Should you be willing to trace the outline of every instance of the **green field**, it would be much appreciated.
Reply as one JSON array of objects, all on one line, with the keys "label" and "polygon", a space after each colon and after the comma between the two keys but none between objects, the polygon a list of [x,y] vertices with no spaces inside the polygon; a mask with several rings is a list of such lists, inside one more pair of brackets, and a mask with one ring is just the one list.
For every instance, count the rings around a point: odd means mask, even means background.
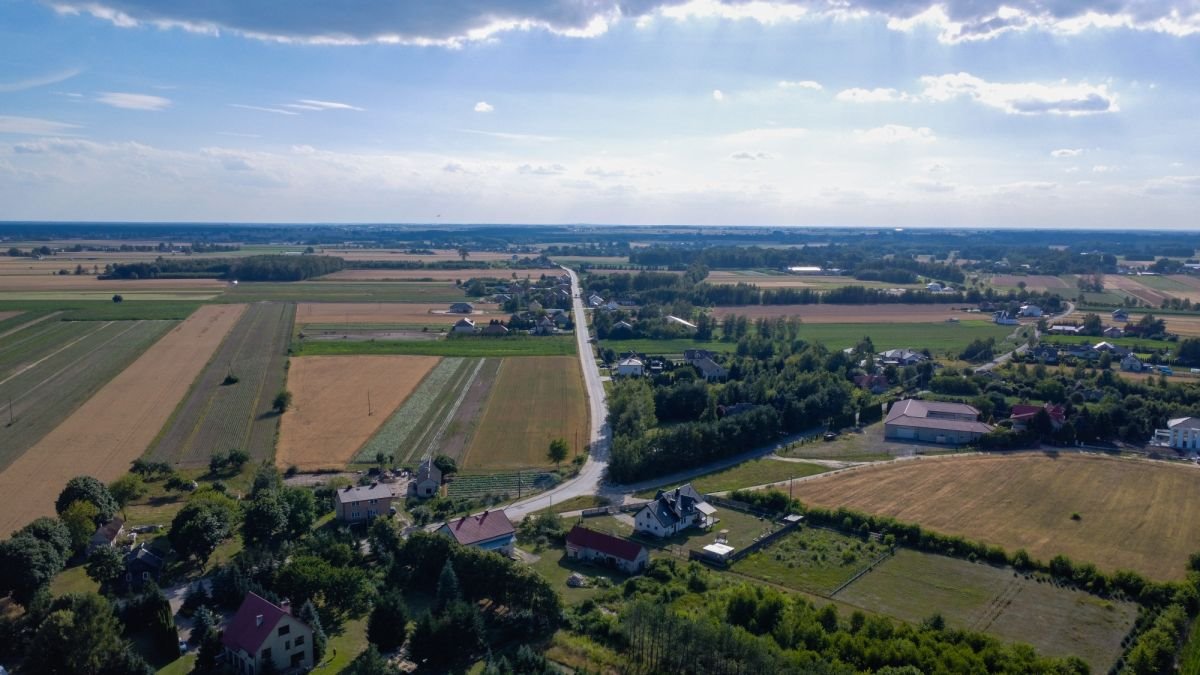
[{"label": "green field", "polygon": [[468,383],[472,373],[480,363],[477,359],[445,358],[431,370],[403,403],[362,447],[355,460],[362,462],[371,462],[379,452],[394,454],[397,462],[414,464],[419,461],[429,447],[446,417],[450,413],[462,390]]},{"label": "green field", "polygon": [[102,301],[46,301],[12,300],[10,294],[4,294],[0,299],[0,311],[20,311],[26,313],[27,319],[33,319],[38,315],[54,312],[62,312],[58,319],[69,321],[171,320],[181,320],[186,318],[199,307],[199,302],[194,301],[178,302],[148,301],[113,303],[110,299]]},{"label": "green field", "polygon": [[576,354],[576,341],[574,336],[558,336],[536,337],[532,336],[490,337],[479,336],[475,337],[459,337],[435,340],[328,341],[303,341],[294,347],[293,356],[348,355],[421,355],[453,357],[569,356]]},{"label": "green field", "polygon": [[583,588],[574,588],[567,586],[567,579],[572,573],[577,572],[586,576],[596,578],[601,577],[609,579],[614,585],[619,584],[627,578],[624,574],[598,566],[568,559],[565,554],[565,549],[559,545],[533,553],[540,557],[530,565],[557,590],[567,604],[573,605],[594,597],[602,590],[594,586]]},{"label": "green field", "polygon": [[1084,659],[1096,673],[1106,672],[1121,654],[1121,641],[1132,626],[1138,609],[1133,603],[1106,600],[1083,592],[1061,588],[1048,581],[1040,581],[1019,575],[1012,570],[902,549],[892,557],[836,595],[838,600],[914,623],[940,612],[951,627],[982,631],[1004,640],[1030,644],[1041,653],[1052,656],[1076,655]]},{"label": "green field", "polygon": [[[813,475],[829,471],[828,467],[810,463],[792,462],[764,458],[747,461],[727,469],[700,476],[689,481],[699,493],[706,494],[728,491]],[[648,499],[654,496],[658,488],[651,488],[635,494],[638,498]]]},{"label": "green field", "polygon": [[723,342],[713,341],[703,342],[687,339],[655,340],[651,339],[632,339],[630,340],[598,340],[598,346],[602,348],[609,348],[621,354],[632,352],[651,355],[682,355],[687,349],[703,349],[718,353],[733,353],[737,347],[736,342]]},{"label": "green field", "polygon": [[360,303],[380,302],[449,303],[466,300],[464,293],[449,282],[389,282],[373,283],[367,282],[303,281],[299,282],[244,282],[232,288],[221,296],[219,301],[229,303],[256,302],[262,301]]},{"label": "green field", "polygon": [[804,527],[799,530],[752,554],[734,564],[733,570],[742,574],[797,590],[826,594],[832,592],[883,555],[887,550],[882,544],[850,537],[828,530]]},{"label": "green field", "polygon": [[1040,343],[1063,345],[1094,344],[1101,342],[1107,342],[1111,344],[1128,348],[1136,352],[1148,352],[1153,350],[1174,349],[1178,343],[1159,340],[1150,340],[1138,338],[1111,338],[1088,336],[1066,335],[1052,335],[1046,334],[1039,339]]},{"label": "green field", "polygon": [[629,538],[644,544],[653,549],[676,547],[683,549],[701,550],[703,546],[713,543],[717,535],[723,530],[728,530],[728,543],[736,548],[744,547],[765,533],[773,531],[779,528],[777,523],[751,515],[725,508],[718,508],[715,517],[718,521],[707,531],[693,528],[669,538],[661,538],[633,533],[633,527],[631,523],[613,516],[594,517],[585,519],[584,524],[591,529]]}]

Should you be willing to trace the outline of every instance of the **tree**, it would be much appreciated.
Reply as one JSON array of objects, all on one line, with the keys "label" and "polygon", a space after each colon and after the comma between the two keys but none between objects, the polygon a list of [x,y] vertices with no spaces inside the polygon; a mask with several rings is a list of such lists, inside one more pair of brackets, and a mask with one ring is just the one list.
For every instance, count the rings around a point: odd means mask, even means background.
[{"label": "tree", "polygon": [[328,639],[323,627],[316,609],[311,600],[307,600],[303,605],[298,616],[300,620],[309,626],[313,633],[313,660],[314,664],[320,663],[326,651]]},{"label": "tree", "polygon": [[464,245],[457,250],[459,256],[461,260],[465,262],[469,256],[469,250]]},{"label": "tree", "polygon": [[286,531],[290,537],[297,538],[309,532],[318,517],[318,510],[315,497],[311,491],[303,488],[284,488],[281,493],[281,497],[287,508],[287,526]]},{"label": "tree", "polygon": [[68,559],[73,552],[70,529],[60,520],[50,517],[39,517],[11,535],[15,537],[27,535],[39,540],[49,543],[56,549],[64,560]]},{"label": "tree", "polygon": [[219,544],[232,535],[235,520],[236,504],[229,498],[214,491],[197,493],[180,511],[173,520],[168,536],[173,546],[179,554],[185,557],[193,557],[205,564],[209,557]]},{"label": "tree", "polygon": [[60,514],[75,501],[86,501],[96,506],[98,510],[98,521],[106,521],[111,520],[118,510],[118,505],[106,486],[94,477],[88,476],[79,476],[71,479],[60,493],[56,501],[56,512]]},{"label": "tree", "polygon": [[80,500],[71,503],[60,515],[61,520],[66,526],[71,535],[72,551],[82,550],[96,531],[99,511],[95,505],[86,501]]},{"label": "tree", "polygon": [[261,546],[275,550],[284,543],[288,522],[288,508],[277,491],[272,490],[258,493],[245,508],[242,525],[243,539],[248,546]]},{"label": "tree", "polygon": [[452,602],[462,599],[459,581],[451,560],[447,559],[440,574],[436,590],[436,600],[435,607],[438,612],[442,611]]},{"label": "tree", "polygon": [[123,297],[119,294],[115,294],[112,298],[112,302],[116,304],[122,303],[123,301]]},{"label": "tree", "polygon": [[434,460],[434,464],[444,475],[458,472],[456,461],[453,458],[443,454],[438,454]]},{"label": "tree", "polygon": [[110,672],[126,659],[127,645],[121,637],[121,626],[110,604],[101,596],[92,593],[69,596],[55,603],[56,607],[42,623],[35,634],[22,671],[39,675],[62,674],[99,675]]},{"label": "tree", "polygon": [[56,574],[63,569],[67,558],[53,543],[35,537],[26,533],[21,533],[5,541],[0,541],[0,596],[10,593],[15,601],[23,606],[27,606],[41,588],[45,587]]},{"label": "tree", "polygon": [[368,645],[367,649],[357,657],[342,671],[343,675],[397,675],[400,671],[390,664],[380,653],[374,645]]},{"label": "tree", "polygon": [[292,400],[292,393],[285,389],[280,391],[279,391],[273,400],[272,405],[273,408],[277,414],[282,414],[291,406]]},{"label": "tree", "polygon": [[193,673],[217,673],[222,672],[220,666],[219,659],[224,649],[220,637],[219,631],[215,628],[209,628],[200,638],[200,644]]},{"label": "tree", "polygon": [[[244,466],[250,459],[250,455],[244,450],[238,448],[234,448],[229,450],[226,456],[227,465],[236,472],[240,472]],[[289,402],[290,405],[290,397]]]},{"label": "tree", "polygon": [[566,459],[569,452],[569,447],[563,439],[559,438],[552,441],[549,446],[547,454],[548,459],[554,462],[556,466]]},{"label": "tree", "polygon": [[375,645],[384,653],[394,652],[402,646],[407,635],[408,611],[402,595],[397,590],[391,590],[380,597],[370,615],[367,627],[367,635],[368,641]]},{"label": "tree", "polygon": [[103,588],[119,579],[124,570],[124,558],[116,549],[109,547],[98,547],[88,557],[88,561],[86,565],[86,570],[88,577],[94,580]]},{"label": "tree", "polygon": [[127,505],[145,495],[147,488],[141,476],[134,473],[128,473],[119,478],[108,487],[113,498],[123,513]]}]

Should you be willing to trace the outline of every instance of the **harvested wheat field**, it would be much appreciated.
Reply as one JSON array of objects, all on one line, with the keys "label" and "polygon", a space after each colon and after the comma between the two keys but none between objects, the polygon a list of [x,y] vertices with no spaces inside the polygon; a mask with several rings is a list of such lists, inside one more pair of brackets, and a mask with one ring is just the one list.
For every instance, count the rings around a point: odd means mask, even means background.
[{"label": "harvested wheat field", "polygon": [[1107,275],[1104,280],[1104,286],[1106,290],[1115,290],[1122,291],[1131,296],[1154,307],[1159,307],[1163,301],[1169,298],[1168,294],[1145,285],[1132,277],[1116,275]]},{"label": "harvested wheat field", "polygon": [[[1156,318],[1163,319],[1166,323],[1167,331],[1184,337],[1200,337],[1200,315],[1186,315],[1162,314],[1151,312]],[[1136,324],[1141,318],[1143,314],[1130,312],[1128,321]]]},{"label": "harvested wheat field", "polygon": [[[296,324],[430,324],[443,323],[450,326],[465,315],[447,313],[449,303],[434,304],[412,303],[297,303]],[[501,315],[495,303],[472,303],[476,310],[473,316],[492,314]]]},{"label": "harvested wheat field", "polygon": [[359,449],[409,396],[425,376],[439,361],[439,357],[419,356],[317,356],[291,358],[288,379],[288,388],[293,394],[292,407],[282,416],[276,454],[278,466],[308,469],[342,467],[351,461]]},{"label": "harvested wheat field", "polygon": [[991,284],[996,287],[1015,288],[1023,281],[1027,290],[1041,292],[1052,290],[1068,289],[1072,287],[1068,282],[1058,276],[1048,275],[997,275],[991,278]]},{"label": "harvested wheat field", "polygon": [[549,271],[543,268],[524,268],[498,269],[407,269],[403,270],[383,269],[355,269],[343,270],[321,277],[321,280],[339,281],[447,281],[466,280],[479,277],[510,278],[514,273],[520,278],[530,277],[537,278]]},{"label": "harvested wheat field", "polygon": [[185,393],[244,310],[245,305],[209,305],[201,308],[163,337],[0,474],[0,532],[8,532],[39,516],[53,515],[55,498],[69,479],[78,475],[91,475],[107,483],[127,471],[130,462],[140,456],[164,425]]},{"label": "harvested wheat field", "polygon": [[773,305],[727,306],[715,307],[714,314],[719,318],[731,314],[747,316],[751,320],[760,318],[799,317],[803,322],[817,324],[848,323],[930,323],[943,322],[952,316],[964,320],[990,320],[990,316],[979,313],[967,313],[961,310],[969,305],[909,304],[842,305],[819,305]]},{"label": "harvested wheat field", "polygon": [[814,478],[795,485],[795,496],[804,502],[827,507],[842,506],[859,511],[890,516],[941,532],[1001,546],[1011,553],[1021,547],[1043,562],[1061,553],[1078,562],[1091,562],[1104,571],[1133,570],[1156,580],[1183,579],[1189,555],[1200,550],[1200,468],[1149,461],[1069,453],[1056,456],[1028,453],[1011,455],[979,455],[901,461]]},{"label": "harvested wheat field", "polygon": [[[458,261],[462,259],[457,251],[452,249],[434,249],[433,254],[412,254],[400,249],[344,249],[326,248],[318,251],[319,254],[339,257],[349,261],[402,261],[435,262]],[[496,261],[511,260],[512,254],[495,252],[469,251],[467,261]],[[520,254],[521,257],[536,257],[536,254]]]}]

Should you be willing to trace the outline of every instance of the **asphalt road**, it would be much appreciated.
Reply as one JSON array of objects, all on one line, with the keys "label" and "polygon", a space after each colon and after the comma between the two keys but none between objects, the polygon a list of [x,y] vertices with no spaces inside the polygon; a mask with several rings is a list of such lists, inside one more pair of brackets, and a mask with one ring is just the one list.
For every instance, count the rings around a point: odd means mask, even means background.
[{"label": "asphalt road", "polygon": [[[975,369],[977,371],[989,371],[1006,363],[1011,360],[1014,354],[1022,354],[1029,349],[1028,344],[1022,344],[1012,351],[998,356],[990,362]],[[1075,311],[1075,304],[1068,301],[1066,310],[1058,314],[1046,318],[1047,322],[1050,323],[1067,317]]]}]

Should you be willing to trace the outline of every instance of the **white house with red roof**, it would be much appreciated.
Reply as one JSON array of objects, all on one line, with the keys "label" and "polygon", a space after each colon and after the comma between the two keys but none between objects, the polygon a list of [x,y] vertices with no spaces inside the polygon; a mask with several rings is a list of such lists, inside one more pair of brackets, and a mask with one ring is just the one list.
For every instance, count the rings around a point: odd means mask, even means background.
[{"label": "white house with red roof", "polygon": [[446,522],[436,531],[453,539],[459,544],[465,546],[473,546],[481,549],[494,551],[509,555],[513,549],[515,537],[515,528],[502,509],[501,511],[485,511],[481,514],[465,516],[459,520]]},{"label": "white house with red roof", "polygon": [[314,667],[311,627],[291,615],[290,604],[276,605],[251,591],[246,597],[222,635],[225,662],[231,671],[240,675],[257,675],[270,662],[275,673],[306,672]]},{"label": "white house with red roof", "polygon": [[645,547],[629,540],[588,529],[576,524],[566,537],[566,553],[568,558],[592,562],[616,568],[629,574],[636,574],[644,570],[648,562],[648,553]]}]

